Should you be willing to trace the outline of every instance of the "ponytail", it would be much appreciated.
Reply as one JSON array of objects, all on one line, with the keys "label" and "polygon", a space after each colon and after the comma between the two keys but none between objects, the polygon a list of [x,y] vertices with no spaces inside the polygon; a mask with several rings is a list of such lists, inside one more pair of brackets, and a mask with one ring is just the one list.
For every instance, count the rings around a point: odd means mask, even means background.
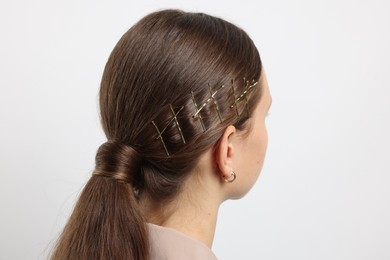
[{"label": "ponytail", "polygon": [[148,259],[149,250],[147,229],[131,184],[131,176],[136,174],[135,170],[139,160],[135,151],[130,147],[111,142],[107,142],[99,148],[96,157],[96,169],[84,188],[72,214],[59,239],[51,257],[52,260],[85,259],[130,259],[139,260]]}]

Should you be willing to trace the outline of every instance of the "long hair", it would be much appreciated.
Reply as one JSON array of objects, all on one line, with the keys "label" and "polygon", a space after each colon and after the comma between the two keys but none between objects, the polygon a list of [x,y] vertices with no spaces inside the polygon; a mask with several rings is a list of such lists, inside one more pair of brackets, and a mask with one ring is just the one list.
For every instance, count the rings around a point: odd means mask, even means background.
[{"label": "long hair", "polygon": [[163,203],[175,197],[202,154],[216,144],[228,125],[234,125],[238,130],[245,131],[247,122],[260,98],[262,87],[251,83],[260,79],[262,65],[259,54],[253,42],[243,30],[225,20],[201,13],[190,13],[177,10],[164,10],[148,14],[125,33],[114,48],[106,64],[101,83],[99,96],[101,123],[108,141],[99,147],[96,157],[96,166],[90,179],[85,186],[51,256],[52,259],[148,259],[149,249],[146,221],[139,206],[139,197],[145,195],[158,203]]}]

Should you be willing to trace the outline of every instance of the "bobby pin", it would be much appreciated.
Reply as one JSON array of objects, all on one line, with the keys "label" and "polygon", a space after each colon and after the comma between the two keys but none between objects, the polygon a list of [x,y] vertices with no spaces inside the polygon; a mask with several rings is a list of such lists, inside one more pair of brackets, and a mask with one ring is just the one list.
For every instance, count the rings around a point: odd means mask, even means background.
[{"label": "bobby pin", "polygon": [[183,106],[175,113],[171,104],[169,104],[173,116],[171,119],[164,128],[164,129],[160,131],[155,122],[153,120],[152,123],[155,127],[158,134],[159,135],[155,138],[158,139],[160,139],[167,155],[169,157],[170,155],[163,139],[162,135],[174,119],[177,126],[182,139],[183,143],[186,144],[183,134],[177,119],[177,115],[181,112],[181,110],[185,107]]},{"label": "bobby pin", "polygon": [[234,105],[235,106],[235,110],[238,118],[239,116],[239,114],[237,100],[235,94],[234,83],[234,79],[232,79],[231,82],[231,86],[234,100],[234,104],[230,106],[231,109]]},{"label": "bobby pin", "polygon": [[248,118],[250,116],[248,104],[248,100],[247,95],[244,96],[245,102],[245,108],[247,112],[247,113]]},{"label": "bobby pin", "polygon": [[170,156],[169,152],[168,151],[164,141],[162,137],[162,132],[160,132],[155,122],[153,120],[152,123],[155,127],[157,131],[158,135],[159,136],[155,139],[159,139],[159,137],[161,141],[165,151],[168,157]]},{"label": "bobby pin", "polygon": [[219,117],[221,124],[222,122],[222,117],[220,113],[219,108],[216,102],[214,97],[215,95],[218,91],[219,90],[225,86],[223,84],[217,91],[213,93],[211,87],[210,83],[209,85],[208,83],[209,87],[210,95],[211,95],[210,97],[213,101],[214,104],[216,108],[217,113]]},{"label": "bobby pin", "polygon": [[[223,88],[224,88],[224,85],[221,85],[219,89],[218,89],[214,92],[213,93],[210,84],[209,85],[210,97],[203,103],[199,109],[198,109],[196,105],[196,112],[193,116],[193,118],[197,116],[198,116],[199,112],[211,101],[213,101],[214,105],[216,106],[216,110],[217,110],[220,120],[222,121],[222,117],[221,117],[219,109],[214,98],[214,97],[217,93],[217,92]],[[195,104],[195,100],[193,98],[194,102]]]},{"label": "bobby pin", "polygon": [[[176,113],[175,113],[171,104],[169,104],[171,111],[173,115],[173,119],[174,119],[180,134],[182,139],[183,143],[186,144],[186,142],[184,138],[183,134],[178,121],[177,118],[177,116],[184,107],[183,105]],[[171,119],[170,123],[172,121]]]},{"label": "bobby pin", "polygon": [[[246,81],[245,91],[236,99],[237,102],[241,100],[240,99],[244,97],[244,96],[246,97],[247,92],[259,83],[256,81],[251,82],[253,83],[252,85],[248,86],[249,82],[250,81]],[[233,106],[234,105],[230,106],[233,107]]]},{"label": "bobby pin", "polygon": [[[191,90],[192,98],[195,108],[197,114],[199,110],[198,109],[197,103],[196,103],[193,91],[192,92]],[[205,126],[203,122],[203,120],[200,114],[198,116],[200,120],[202,127],[205,133],[206,129]],[[194,114],[193,119],[195,116]]]},{"label": "bobby pin", "polygon": [[230,106],[232,109],[234,105],[236,108],[236,112],[238,117],[239,116],[238,107],[237,103],[243,98],[245,99],[245,106],[248,114],[249,116],[248,100],[246,95],[250,89],[251,89],[259,83],[256,81],[252,81],[252,83],[253,84],[249,85],[249,81],[245,81],[245,79],[244,77],[244,81],[246,82],[245,89],[245,90],[237,99],[235,95],[233,80],[232,83],[232,89],[233,91],[234,103]]}]

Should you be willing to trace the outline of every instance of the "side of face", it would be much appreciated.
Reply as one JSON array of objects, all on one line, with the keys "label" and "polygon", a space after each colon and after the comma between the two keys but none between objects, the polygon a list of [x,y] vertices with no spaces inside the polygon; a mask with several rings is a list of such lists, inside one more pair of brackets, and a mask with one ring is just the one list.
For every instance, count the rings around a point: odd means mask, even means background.
[{"label": "side of face", "polygon": [[265,72],[263,71],[260,81],[262,88],[262,93],[261,98],[249,122],[251,126],[248,135],[244,137],[233,136],[232,143],[232,147],[234,151],[232,158],[232,167],[237,176],[236,180],[232,183],[229,191],[228,198],[233,199],[237,199],[243,196],[252,188],[259,176],[263,166],[266,154],[268,143],[268,135],[265,122],[266,117],[272,102],[272,100]]}]

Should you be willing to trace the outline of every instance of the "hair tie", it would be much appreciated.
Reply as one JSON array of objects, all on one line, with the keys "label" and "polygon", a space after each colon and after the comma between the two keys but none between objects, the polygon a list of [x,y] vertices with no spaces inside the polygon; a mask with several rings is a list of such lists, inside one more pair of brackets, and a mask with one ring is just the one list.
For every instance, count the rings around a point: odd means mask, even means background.
[{"label": "hair tie", "polygon": [[113,141],[107,141],[100,146],[97,152],[95,159],[96,168],[93,174],[95,175],[113,178],[119,181],[125,182],[131,184],[136,171],[138,170],[141,158],[136,150],[130,146]]}]

